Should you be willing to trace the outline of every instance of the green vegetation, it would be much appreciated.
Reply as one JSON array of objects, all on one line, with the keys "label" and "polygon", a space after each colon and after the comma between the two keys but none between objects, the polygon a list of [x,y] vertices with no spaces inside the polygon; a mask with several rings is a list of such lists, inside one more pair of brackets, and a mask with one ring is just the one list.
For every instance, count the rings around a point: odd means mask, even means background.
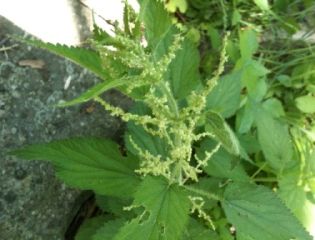
[{"label": "green vegetation", "polygon": [[[123,28],[115,27],[115,37],[111,36],[96,26],[90,42],[90,50],[45,43],[34,40],[25,40],[30,44],[41,47],[68,58],[96,74],[102,81],[76,99],[59,105],[63,107],[92,100],[100,104],[113,116],[117,116],[127,123],[124,138],[123,154],[117,144],[107,139],[86,138],[70,139],[26,147],[13,153],[25,159],[50,161],[56,168],[57,176],[71,186],[92,190],[96,193],[99,206],[108,213],[86,221],[75,239],[94,240],[104,239],[125,240],[135,239],[198,240],[206,239],[237,240],[312,240],[309,233],[311,222],[310,209],[315,208],[315,151],[314,147],[315,133],[314,117],[315,109],[315,62],[314,45],[302,38],[310,35],[315,21],[315,3],[311,0],[274,0],[271,5],[267,0],[235,0],[231,1],[199,0],[139,0],[141,10],[138,15],[126,2]],[[113,87],[134,100],[134,107],[128,113],[105,101],[101,94]],[[300,39],[294,40],[292,35],[301,29],[305,33]]]}]

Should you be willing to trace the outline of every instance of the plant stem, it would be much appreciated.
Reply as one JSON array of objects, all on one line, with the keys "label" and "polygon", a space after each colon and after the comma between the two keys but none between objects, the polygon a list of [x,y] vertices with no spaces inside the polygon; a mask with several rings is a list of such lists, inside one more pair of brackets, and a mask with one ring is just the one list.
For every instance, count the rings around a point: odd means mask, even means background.
[{"label": "plant stem", "polygon": [[167,97],[169,106],[172,112],[174,112],[175,118],[179,118],[179,112],[178,108],[177,103],[173,95],[167,87],[165,82],[161,82],[159,85],[160,88],[164,95]]},{"label": "plant stem", "polygon": [[[168,100],[168,104],[171,110],[174,114],[175,119],[179,120],[179,112],[177,103],[172,93],[168,87],[167,86],[165,82],[161,82],[159,85],[160,88],[164,95],[166,96]],[[172,171],[171,177],[172,181],[174,180],[180,184],[182,181],[182,173],[181,175],[182,167],[181,160],[178,162],[177,162],[173,170]],[[181,143],[181,138],[178,134],[174,133],[175,134],[174,139],[174,147],[175,149],[180,146],[181,146],[182,142]]]},{"label": "plant stem", "polygon": [[261,168],[260,166],[259,168],[251,177],[251,179],[253,179],[266,167],[267,163],[263,163],[265,164],[262,164]]}]

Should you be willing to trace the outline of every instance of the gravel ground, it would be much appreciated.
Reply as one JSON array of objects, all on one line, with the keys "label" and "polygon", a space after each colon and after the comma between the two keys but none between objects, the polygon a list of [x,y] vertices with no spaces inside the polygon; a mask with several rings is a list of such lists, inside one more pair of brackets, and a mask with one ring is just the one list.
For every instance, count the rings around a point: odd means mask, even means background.
[{"label": "gravel ground", "polygon": [[[8,155],[8,151],[29,144],[43,142],[75,136],[103,136],[118,139],[121,134],[122,123],[116,119],[111,117],[100,107],[91,103],[69,108],[55,108],[54,105],[63,99],[70,99],[78,95],[97,81],[91,74],[68,61],[44,51],[21,44],[9,50],[3,49],[17,44],[6,37],[6,34],[24,34],[20,30],[4,19],[0,17],[0,239],[17,240],[44,240],[64,239],[63,235],[74,213],[73,209],[78,208],[80,191],[67,187],[54,177],[54,172],[51,166],[45,162],[25,161]],[[110,92],[104,97],[113,103],[118,103],[123,107],[127,107],[131,103],[125,98],[115,92]],[[70,86],[65,91],[65,82],[71,78]],[[38,59],[41,66],[35,69]]]}]

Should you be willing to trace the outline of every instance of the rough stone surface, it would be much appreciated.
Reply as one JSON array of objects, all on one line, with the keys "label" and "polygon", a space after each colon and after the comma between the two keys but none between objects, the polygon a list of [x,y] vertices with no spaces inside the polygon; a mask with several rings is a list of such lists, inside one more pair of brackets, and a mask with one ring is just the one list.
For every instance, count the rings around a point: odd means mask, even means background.
[{"label": "rough stone surface", "polygon": [[[24,161],[8,155],[9,151],[29,144],[43,142],[75,136],[99,136],[115,138],[121,134],[121,122],[111,117],[98,105],[90,103],[68,108],[57,108],[53,105],[64,99],[71,99],[78,95],[98,80],[86,71],[66,60],[39,49],[29,47],[23,44],[14,42],[6,37],[6,33],[23,33],[0,16],[0,165],[0,239],[19,240],[64,239],[63,234],[73,214],[72,210],[79,195],[80,191],[68,187],[55,178],[53,169],[50,164],[44,162]],[[106,99],[126,107],[130,102],[115,92],[110,92],[105,95]],[[33,59],[44,61],[45,65],[40,70],[29,66],[20,66],[19,61]],[[64,89],[65,83],[71,77],[71,83],[67,90]],[[2,50],[15,44],[19,45],[9,50]]]}]

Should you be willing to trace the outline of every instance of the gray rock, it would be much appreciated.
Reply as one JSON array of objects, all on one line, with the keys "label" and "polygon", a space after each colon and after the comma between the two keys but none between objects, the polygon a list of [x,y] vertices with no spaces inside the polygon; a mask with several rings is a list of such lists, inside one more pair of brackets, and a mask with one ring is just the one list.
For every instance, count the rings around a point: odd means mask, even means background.
[{"label": "gray rock", "polygon": [[[18,43],[18,47],[5,51],[0,51],[0,201],[0,239],[17,240],[44,240],[64,239],[64,233],[77,207],[80,191],[66,186],[54,177],[54,171],[51,165],[45,162],[25,161],[8,155],[9,151],[29,144],[47,142],[56,139],[60,139],[78,136],[98,136],[118,139],[121,134],[122,124],[118,119],[110,117],[99,105],[90,103],[68,108],[57,108],[53,106],[63,99],[72,99],[94,84],[98,81],[92,74],[66,60],[41,50]],[[22,32],[4,19],[0,17],[0,46],[11,46],[16,43],[6,37],[7,33],[20,33]],[[113,103],[126,107],[130,104],[129,100],[113,91],[104,96]],[[35,59],[44,61],[45,65],[42,69],[37,69],[26,66],[19,66],[19,60]],[[65,80],[71,76],[72,80],[68,89],[64,90]]]}]

